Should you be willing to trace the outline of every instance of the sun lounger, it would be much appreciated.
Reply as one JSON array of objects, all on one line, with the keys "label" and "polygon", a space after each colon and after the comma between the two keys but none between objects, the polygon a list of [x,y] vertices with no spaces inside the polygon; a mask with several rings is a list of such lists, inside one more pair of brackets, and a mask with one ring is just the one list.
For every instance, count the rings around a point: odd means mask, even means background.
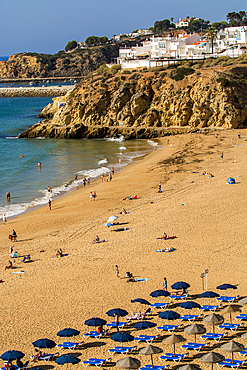
[{"label": "sun lounger", "polygon": [[98,340],[99,339],[102,337],[103,337],[107,334],[109,330],[105,330],[105,331],[101,333],[97,333],[97,331],[91,331],[82,335],[84,336],[82,337],[87,338],[93,338]]},{"label": "sun lounger", "polygon": [[162,370],[169,367],[169,365],[160,365],[162,366],[156,365],[152,365],[154,366],[147,364],[149,365],[146,365],[140,368],[140,370]]},{"label": "sun lounger", "polygon": [[89,365],[96,366],[96,367],[100,367],[104,364],[106,364],[106,363],[111,361],[111,358],[105,359],[90,358],[90,359],[83,361],[82,362],[83,366],[85,367]]},{"label": "sun lounger", "polygon": [[83,341],[81,342],[66,342],[59,344],[56,346],[59,350],[62,349],[68,349],[72,350],[76,349],[81,346],[84,342]]},{"label": "sun lounger", "polygon": [[31,261],[30,258],[30,253],[29,255],[22,257],[24,258],[20,261],[23,262],[30,262]]},{"label": "sun lounger", "polygon": [[150,305],[150,307],[157,308],[164,308],[168,306],[169,304],[170,303],[165,303],[157,302],[155,303]]},{"label": "sun lounger", "polygon": [[[59,352],[52,354],[48,354],[44,353],[37,359],[40,361],[50,361],[55,360],[58,355],[59,357]],[[34,356],[30,356],[31,360],[33,360]]]},{"label": "sun lounger", "polygon": [[240,314],[234,318],[237,320],[238,321],[247,320],[247,314]]},{"label": "sun lounger", "polygon": [[109,354],[122,354],[123,356],[135,350],[136,348],[137,350],[137,346],[129,347],[124,347],[118,346],[116,347],[108,350]]},{"label": "sun lounger", "polygon": [[219,302],[224,302],[233,303],[239,296],[240,295],[232,297],[226,296],[222,296],[215,299]]},{"label": "sun lounger", "polygon": [[204,347],[208,346],[209,345],[211,344],[209,343],[202,343],[204,344],[196,343],[198,344],[191,342],[188,343],[181,346],[181,349],[186,350],[194,350],[198,352]]},{"label": "sun lounger", "polygon": [[198,309],[200,313],[201,311],[201,313],[205,311],[209,311],[213,312],[219,308],[221,306],[219,305],[204,305],[199,308]]},{"label": "sun lounger", "polygon": [[181,360],[185,358],[185,357],[189,355],[189,353],[181,354],[180,354],[167,353],[159,357],[160,361],[164,362],[167,361],[172,361],[178,364],[179,364]]},{"label": "sun lounger", "polygon": [[240,354],[240,355],[244,357],[247,356],[247,348],[246,348],[238,353]]},{"label": "sun lounger", "polygon": [[172,301],[178,299],[180,299],[185,300],[188,296],[188,294],[184,295],[170,295],[169,297]]},{"label": "sun lounger", "polygon": [[228,332],[225,333],[217,334],[210,333],[202,334],[200,338],[205,341],[206,340],[213,340],[217,342],[219,342],[223,337],[228,335]]},{"label": "sun lounger", "polygon": [[178,319],[178,321],[187,321],[192,322],[196,319],[200,317],[202,315],[183,315],[184,316],[180,316]]},{"label": "sun lounger", "polygon": [[136,312],[132,315],[128,315],[123,318],[128,322],[132,320],[139,320],[139,321],[144,319],[147,315],[148,316],[151,311],[151,310],[150,306],[146,311],[142,313],[138,312]]},{"label": "sun lounger", "polygon": [[218,326],[219,331],[220,330],[224,330],[224,329],[228,330],[235,331],[242,325],[240,324],[235,324],[225,323],[223,324]]},{"label": "sun lounger", "polygon": [[181,326],[182,325],[164,325],[162,326],[156,327],[157,331],[163,331],[161,330],[165,331],[172,332]]},{"label": "sun lounger", "polygon": [[145,335],[141,335],[139,336],[134,338],[134,342],[136,343],[141,342],[151,343],[152,341],[158,337],[159,336],[151,336]]},{"label": "sun lounger", "polygon": [[[114,321],[105,325],[108,327],[111,328],[116,328],[117,326],[116,322]],[[127,323],[127,322],[119,322],[118,325],[118,327],[123,327],[128,324]]]},{"label": "sun lounger", "polygon": [[237,369],[243,365],[246,361],[233,360],[232,362],[232,359],[225,359],[224,361],[217,363],[217,366],[221,369],[223,367],[229,367],[235,369]]}]

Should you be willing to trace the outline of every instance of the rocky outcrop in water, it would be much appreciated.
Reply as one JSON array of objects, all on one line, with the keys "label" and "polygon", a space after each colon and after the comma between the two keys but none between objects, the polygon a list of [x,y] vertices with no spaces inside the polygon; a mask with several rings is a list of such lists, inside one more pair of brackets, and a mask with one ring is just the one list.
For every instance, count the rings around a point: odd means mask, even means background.
[{"label": "rocky outcrop in water", "polygon": [[39,136],[48,137],[76,138],[87,137],[103,137],[107,135],[123,134],[126,138],[143,137],[155,137],[165,135],[169,129],[173,127],[190,130],[211,127],[236,128],[247,123],[247,66],[235,66],[233,67],[217,67],[191,71],[191,75],[183,76],[182,80],[177,81],[171,78],[169,69],[160,72],[134,73],[127,75],[120,74],[112,77],[96,76],[86,79],[63,97],[64,104],[59,103],[60,98],[55,98],[53,103],[44,108],[39,117],[44,118],[42,123],[30,127],[19,137],[35,137]]}]

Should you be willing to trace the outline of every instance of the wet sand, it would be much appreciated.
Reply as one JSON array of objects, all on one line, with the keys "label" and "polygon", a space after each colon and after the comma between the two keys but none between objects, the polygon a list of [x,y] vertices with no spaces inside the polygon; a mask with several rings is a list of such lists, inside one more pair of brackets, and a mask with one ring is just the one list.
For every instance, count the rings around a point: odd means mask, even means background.
[{"label": "wet sand", "polygon": [[[163,148],[156,150],[114,175],[112,181],[103,183],[99,180],[52,202],[52,209],[42,207],[0,225],[0,277],[4,282],[0,284],[1,300],[1,322],[0,343],[1,353],[10,349],[22,350],[26,355],[25,360],[35,351],[31,343],[40,338],[49,338],[60,344],[64,340],[56,336],[57,331],[69,326],[82,332],[70,341],[83,341],[83,333],[93,329],[83,325],[86,319],[96,316],[111,321],[105,312],[112,308],[121,307],[129,312],[138,310],[139,305],[130,303],[131,299],[144,298],[151,302],[160,301],[168,302],[170,298],[156,299],[148,296],[153,290],[162,289],[163,277],[168,278],[168,291],[174,282],[182,280],[190,283],[189,294],[200,304],[208,304],[208,299],[196,298],[202,291],[201,273],[208,269],[207,282],[208,289],[215,291],[217,286],[224,283],[236,284],[239,289],[219,294],[246,296],[246,143],[245,138],[237,139],[238,132],[221,130],[216,139],[214,134],[189,134],[175,136],[159,140]],[[83,360],[93,357],[109,358],[108,349],[118,345],[108,337],[98,341],[87,338],[85,346],[74,352]],[[31,254],[33,263],[20,263],[21,258],[15,258],[16,270],[4,270],[7,263],[10,244],[8,237],[14,227],[18,235],[18,241],[14,243],[14,251],[18,251],[20,255]],[[111,215],[115,215],[124,208],[131,213],[127,215],[119,215],[120,227],[127,227],[132,229],[120,232],[112,232],[117,226],[108,228],[103,225]],[[127,282],[125,271],[131,271],[135,277],[148,278],[146,282]],[[157,316],[158,311],[153,310],[153,321],[160,325],[168,323]],[[157,240],[163,232],[178,237],[172,240]],[[199,363],[206,370],[209,365],[201,364],[198,358],[193,358],[194,352],[190,352],[189,362]],[[172,346],[160,342],[152,343],[171,353]],[[136,354],[142,365],[150,363],[150,357]],[[61,258],[53,257],[60,246],[67,255]],[[170,253],[156,253],[157,249],[173,247],[174,251]],[[102,239],[107,239],[106,243],[92,244],[96,234]],[[177,303],[171,307],[181,314],[188,314]],[[225,184],[229,176],[236,178],[236,185]],[[97,194],[96,201],[90,201],[89,195],[94,189]],[[123,200],[127,195],[138,195],[137,200]],[[115,275],[115,264],[119,265],[120,279]],[[162,194],[157,193],[159,180],[162,184]],[[181,333],[189,341],[193,341],[194,337]],[[146,332],[151,335],[158,333],[154,328]],[[114,355],[113,361],[120,359],[123,355]],[[247,130],[241,130],[241,135],[247,137]],[[203,170],[215,176],[202,175]],[[158,356],[154,356],[154,362],[158,364]],[[145,334],[137,330],[134,335]],[[146,345],[138,344],[138,350]],[[224,155],[223,160],[219,157],[222,151]],[[19,271],[26,273],[12,274]],[[245,343],[241,338],[236,340]],[[199,313],[194,309],[191,313]]]}]

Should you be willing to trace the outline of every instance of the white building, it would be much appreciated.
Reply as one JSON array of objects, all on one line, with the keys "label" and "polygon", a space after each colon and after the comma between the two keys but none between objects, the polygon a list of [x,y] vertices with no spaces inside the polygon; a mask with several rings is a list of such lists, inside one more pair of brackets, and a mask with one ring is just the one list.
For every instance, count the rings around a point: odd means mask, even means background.
[{"label": "white building", "polygon": [[175,23],[175,27],[178,28],[184,27],[188,27],[190,23],[190,18],[183,19],[179,18],[179,22]]}]

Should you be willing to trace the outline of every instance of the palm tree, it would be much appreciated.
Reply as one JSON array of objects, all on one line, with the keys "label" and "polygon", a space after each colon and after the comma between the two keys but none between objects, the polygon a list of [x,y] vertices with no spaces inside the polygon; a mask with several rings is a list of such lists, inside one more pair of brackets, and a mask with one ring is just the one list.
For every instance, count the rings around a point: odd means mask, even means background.
[{"label": "palm tree", "polygon": [[211,43],[212,51],[212,55],[214,51],[213,50],[213,43],[217,36],[217,32],[214,27],[209,27],[206,34],[207,40],[208,41]]},{"label": "palm tree", "polygon": [[172,16],[170,19],[171,23],[173,23],[174,18]]}]

